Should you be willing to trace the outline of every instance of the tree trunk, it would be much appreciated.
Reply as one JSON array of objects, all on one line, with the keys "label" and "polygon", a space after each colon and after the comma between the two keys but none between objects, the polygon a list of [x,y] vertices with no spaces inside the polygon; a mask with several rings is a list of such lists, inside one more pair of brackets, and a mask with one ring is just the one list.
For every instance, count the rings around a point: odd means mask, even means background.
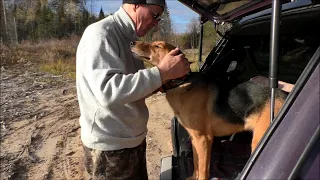
[{"label": "tree trunk", "polygon": [[[0,0],[1,1],[2,1],[0,5],[2,8],[2,12],[1,12],[3,16],[2,17],[1,19],[3,19],[4,29],[4,33],[2,39],[3,37],[3,41],[7,41],[8,39],[8,31],[7,22],[6,18],[7,20],[6,13],[6,9],[5,5],[4,0]],[[2,25],[2,22],[1,23]]]},{"label": "tree trunk", "polygon": [[13,17],[14,29],[15,33],[14,31],[15,37],[14,38],[15,44],[18,44],[18,40],[17,27],[15,17]]}]

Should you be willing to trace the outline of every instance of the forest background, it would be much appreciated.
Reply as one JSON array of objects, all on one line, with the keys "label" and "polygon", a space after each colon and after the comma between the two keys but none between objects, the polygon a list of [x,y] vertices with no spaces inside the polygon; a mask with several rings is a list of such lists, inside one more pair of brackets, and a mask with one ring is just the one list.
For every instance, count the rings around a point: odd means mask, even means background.
[{"label": "forest background", "polygon": [[[77,99],[75,83],[76,61],[76,52],[79,41],[83,32],[87,26],[112,14],[105,14],[103,8],[98,15],[92,12],[94,0],[0,0],[0,127],[0,178],[5,179],[82,179],[83,165],[82,167],[83,150],[80,139],[80,127],[78,122],[80,114]],[[148,124],[147,145],[147,160],[149,179],[159,179],[161,157],[171,153],[170,120],[173,114],[162,93],[157,93],[145,100],[151,113]],[[176,33],[172,26],[169,9],[166,7],[159,25],[140,40],[146,41],[163,40],[179,47],[186,55],[191,63],[192,71],[199,71],[199,39],[200,27],[198,18],[191,20],[188,26],[188,31],[183,33]],[[203,25],[204,32],[203,41],[203,60],[215,44],[218,38],[212,23],[208,22]]]},{"label": "forest background", "polygon": [[[99,14],[95,14],[91,11],[94,4],[94,0],[0,0],[1,24],[0,38],[1,48],[1,66],[18,63],[18,61],[34,59],[47,64],[53,63],[55,67],[64,64],[74,64],[76,47],[82,34],[87,26],[112,14],[105,14],[102,7]],[[172,26],[172,21],[170,15],[169,9],[166,7],[158,27],[151,30],[142,40],[146,41],[163,40],[177,46],[184,51],[191,62],[198,61],[198,50],[200,39],[200,26],[199,19],[191,19],[188,25],[188,31],[183,33],[176,33]],[[208,22],[203,24],[203,51],[204,57],[212,49],[219,37],[216,32],[212,23]],[[71,68],[69,73],[73,73],[74,68]],[[196,72],[198,67],[194,67]],[[40,60],[45,57],[44,61]],[[48,70],[52,69],[47,67]]]}]

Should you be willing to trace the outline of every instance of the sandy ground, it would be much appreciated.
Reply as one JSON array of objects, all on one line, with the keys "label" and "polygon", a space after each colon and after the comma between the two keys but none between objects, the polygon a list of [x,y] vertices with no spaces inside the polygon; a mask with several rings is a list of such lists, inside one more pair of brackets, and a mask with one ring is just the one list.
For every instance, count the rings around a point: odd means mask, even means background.
[{"label": "sandy ground", "polygon": [[[34,180],[41,179],[83,179],[82,175],[83,167],[82,163],[83,155],[79,133],[80,127],[78,122],[79,112],[74,81],[63,79],[62,77],[38,71],[36,65],[28,63],[26,64],[18,64],[11,67],[1,68],[1,83],[0,142],[0,179],[30,179]],[[171,154],[170,120],[173,114],[167,103],[163,94],[155,94],[146,100],[148,106],[150,110],[150,119],[148,125],[149,131],[147,137],[147,162],[149,179],[159,179],[160,165],[160,161],[161,157]]]}]

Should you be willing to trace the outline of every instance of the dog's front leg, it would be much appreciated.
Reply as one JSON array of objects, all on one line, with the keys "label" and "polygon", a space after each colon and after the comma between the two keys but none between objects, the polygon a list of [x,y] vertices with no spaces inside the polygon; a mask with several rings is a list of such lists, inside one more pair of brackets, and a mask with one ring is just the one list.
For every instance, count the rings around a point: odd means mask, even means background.
[{"label": "dog's front leg", "polygon": [[211,150],[212,145],[213,137],[209,137],[204,135],[197,135],[193,134],[195,135],[191,135],[192,141],[193,151],[194,171],[192,177],[191,177],[187,179],[207,180],[209,177],[210,166]]}]

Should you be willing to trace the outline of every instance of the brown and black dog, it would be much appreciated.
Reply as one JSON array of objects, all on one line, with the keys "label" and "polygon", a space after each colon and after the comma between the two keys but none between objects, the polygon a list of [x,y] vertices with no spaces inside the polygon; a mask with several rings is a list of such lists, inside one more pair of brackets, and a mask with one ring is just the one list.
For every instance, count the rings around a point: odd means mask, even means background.
[{"label": "brown and black dog", "polygon": [[[257,83],[249,81],[238,85],[230,89],[225,89],[219,86],[214,82],[208,81],[199,73],[191,73],[186,82],[166,91],[166,98],[179,122],[187,131],[190,134],[193,150],[194,170],[193,175],[188,179],[208,179],[209,175],[211,150],[212,144],[214,137],[225,136],[238,132],[249,130],[253,132],[252,151],[254,150],[270,124],[270,107],[269,88]],[[159,40],[152,43],[147,43],[136,41],[131,44],[131,48],[134,55],[141,60],[157,65],[164,57],[170,51],[176,47],[172,45]],[[280,90],[276,89],[275,109],[274,114],[278,113],[286,98],[286,94]]]}]

